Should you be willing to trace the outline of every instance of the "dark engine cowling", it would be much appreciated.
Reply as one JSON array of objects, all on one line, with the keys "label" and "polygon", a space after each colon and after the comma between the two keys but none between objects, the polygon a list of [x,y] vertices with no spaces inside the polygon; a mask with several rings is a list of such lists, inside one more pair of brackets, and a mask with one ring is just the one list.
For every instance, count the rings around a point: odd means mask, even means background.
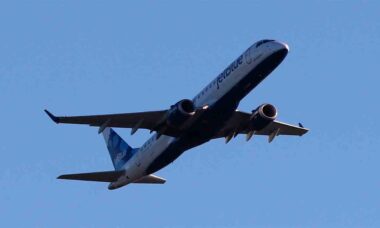
[{"label": "dark engine cowling", "polygon": [[169,111],[167,119],[167,124],[172,127],[179,127],[184,124],[186,120],[188,120],[191,116],[195,114],[195,107],[192,101],[188,99],[184,99],[174,104],[176,105],[172,105],[170,110]]},{"label": "dark engine cowling", "polygon": [[252,115],[250,119],[251,129],[257,131],[261,130],[267,126],[269,124],[276,119],[277,115],[277,110],[273,105],[269,104],[264,104],[259,106],[256,110],[252,111]]}]

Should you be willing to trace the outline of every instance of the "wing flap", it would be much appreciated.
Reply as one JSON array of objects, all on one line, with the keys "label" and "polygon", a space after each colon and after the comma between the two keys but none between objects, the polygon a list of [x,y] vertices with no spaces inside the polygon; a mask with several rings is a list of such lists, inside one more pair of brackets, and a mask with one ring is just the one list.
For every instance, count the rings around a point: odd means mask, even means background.
[{"label": "wing flap", "polygon": [[77,180],[86,181],[108,182],[113,182],[118,180],[118,178],[124,174],[124,173],[123,169],[122,171],[109,171],[99,172],[85,173],[71,174],[67,174],[59,176],[57,179]]}]

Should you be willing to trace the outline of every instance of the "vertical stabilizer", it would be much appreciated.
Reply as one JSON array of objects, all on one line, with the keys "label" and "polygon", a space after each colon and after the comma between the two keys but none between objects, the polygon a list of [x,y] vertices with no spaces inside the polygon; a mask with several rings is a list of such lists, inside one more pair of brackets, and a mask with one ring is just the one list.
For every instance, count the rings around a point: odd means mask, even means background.
[{"label": "vertical stabilizer", "polygon": [[132,157],[136,150],[131,147],[111,128],[106,127],[102,132],[103,135],[112,161],[114,166],[115,170],[119,170],[122,169],[123,165]]}]

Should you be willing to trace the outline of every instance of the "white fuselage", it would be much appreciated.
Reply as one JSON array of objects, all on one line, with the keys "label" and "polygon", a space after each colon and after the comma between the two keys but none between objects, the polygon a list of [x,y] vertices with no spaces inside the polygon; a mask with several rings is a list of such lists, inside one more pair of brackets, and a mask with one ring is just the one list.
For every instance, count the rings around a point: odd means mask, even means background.
[{"label": "white fuselage", "polygon": [[[263,61],[276,52],[284,49],[288,50],[288,46],[286,44],[276,41],[271,40],[259,45],[256,43],[249,48],[232,63],[210,83],[198,94],[194,97],[193,101],[197,109],[210,107],[229,92],[234,86],[242,80]],[[119,187],[131,183],[140,178],[147,175],[146,171],[150,164],[174,142],[176,138],[164,135],[160,137],[156,137],[156,133],[148,140],[146,142],[132,158],[124,165],[125,172],[126,174],[117,181],[110,184],[115,187]]]}]

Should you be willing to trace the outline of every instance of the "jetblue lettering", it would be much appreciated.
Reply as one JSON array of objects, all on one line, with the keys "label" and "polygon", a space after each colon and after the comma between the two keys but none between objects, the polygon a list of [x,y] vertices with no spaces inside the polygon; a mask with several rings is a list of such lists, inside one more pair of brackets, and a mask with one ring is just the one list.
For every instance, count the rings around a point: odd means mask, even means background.
[{"label": "jetblue lettering", "polygon": [[219,89],[219,83],[220,85],[223,81],[225,79],[235,70],[243,63],[243,55],[242,55],[237,59],[230,65],[218,76],[216,80],[217,84],[217,89]]}]

